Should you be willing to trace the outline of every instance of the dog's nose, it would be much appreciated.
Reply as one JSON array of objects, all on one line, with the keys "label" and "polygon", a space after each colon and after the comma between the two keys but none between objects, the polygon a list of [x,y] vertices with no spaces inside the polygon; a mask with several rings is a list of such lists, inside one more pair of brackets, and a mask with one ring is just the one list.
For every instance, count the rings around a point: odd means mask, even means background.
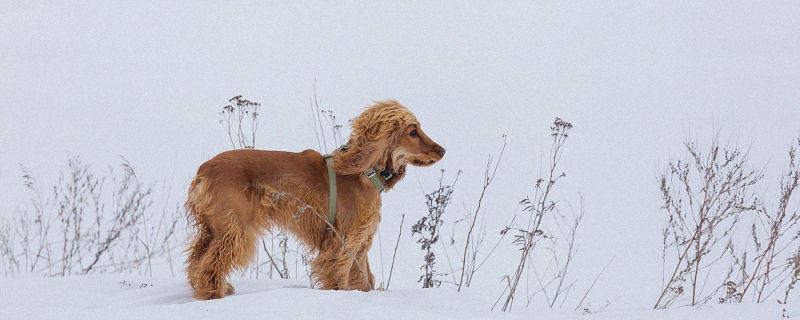
[{"label": "dog's nose", "polygon": [[446,151],[444,148],[440,147],[438,152],[439,152],[440,155],[443,156],[445,155]]}]

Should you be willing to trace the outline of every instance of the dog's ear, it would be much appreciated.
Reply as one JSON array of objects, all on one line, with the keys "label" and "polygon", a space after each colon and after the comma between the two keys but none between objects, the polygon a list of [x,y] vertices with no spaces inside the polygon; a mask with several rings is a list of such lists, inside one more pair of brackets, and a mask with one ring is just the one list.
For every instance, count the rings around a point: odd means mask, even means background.
[{"label": "dog's ear", "polygon": [[387,166],[386,160],[396,143],[401,130],[408,124],[417,122],[415,116],[395,100],[388,100],[384,101],[378,101],[372,106],[367,108],[357,117],[349,121],[353,130],[350,135],[349,142],[350,148],[343,153],[342,157],[349,160],[337,162],[336,171],[348,174],[352,174],[365,171],[377,164],[381,166]]},{"label": "dog's ear", "polygon": [[382,153],[381,146],[376,143],[369,143],[368,141],[358,140],[351,138],[349,144],[350,148],[340,153],[334,154],[335,160],[335,169],[337,173],[346,174],[357,174],[362,173],[375,165],[381,158]]},{"label": "dog's ear", "polygon": [[362,143],[385,141],[396,139],[396,134],[399,130],[401,125],[397,119],[387,118],[389,119],[382,119],[376,114],[374,114],[373,109],[369,109],[359,117],[351,120],[351,126],[353,130],[351,134],[351,140],[355,139]]},{"label": "dog's ear", "polygon": [[385,100],[383,101],[376,101],[374,105],[365,109],[359,116],[351,120],[351,125],[353,129],[351,137],[360,137],[370,141],[378,141],[387,139],[400,129],[406,124],[417,123],[416,117],[405,107],[395,100]]}]

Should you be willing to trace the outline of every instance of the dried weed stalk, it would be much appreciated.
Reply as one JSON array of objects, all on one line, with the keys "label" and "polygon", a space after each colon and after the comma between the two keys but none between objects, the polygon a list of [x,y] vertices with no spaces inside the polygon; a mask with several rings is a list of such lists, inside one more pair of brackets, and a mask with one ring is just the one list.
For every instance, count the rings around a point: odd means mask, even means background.
[{"label": "dried weed stalk", "polygon": [[[686,294],[691,295],[684,299],[688,305],[704,304],[718,291],[732,288],[728,283],[731,272],[721,281],[722,285],[713,292],[704,291],[707,281],[718,281],[710,275],[712,266],[721,259],[723,253],[733,251],[732,234],[744,213],[757,211],[760,202],[752,188],[763,176],[762,172],[749,168],[747,152],[742,152],[737,146],[729,147],[720,147],[718,135],[713,137],[709,150],[702,150],[695,142],[686,141],[687,156],[684,160],[670,161],[666,172],[662,174],[659,180],[663,207],[669,217],[663,232],[663,262],[667,265],[667,251],[674,252],[676,258],[669,263],[674,264],[673,271],[665,280],[662,291],[654,307],[658,309],[667,307],[680,300]],[[724,249],[719,249],[720,244],[725,245]]]},{"label": "dried weed stalk", "polygon": [[551,260],[541,272],[537,271],[534,265],[531,265],[540,288],[528,297],[527,308],[537,293],[541,292],[544,296],[547,305],[552,308],[558,303],[561,308],[566,301],[566,299],[575,282],[574,281],[567,283],[569,268],[577,252],[576,235],[581,222],[585,214],[585,206],[583,196],[580,196],[580,208],[577,212],[568,204],[572,213],[570,218],[563,214],[556,208],[554,216],[554,224],[557,231],[551,230],[545,232],[545,237],[549,243],[545,246],[551,255]]},{"label": "dried weed stalk", "polygon": [[[309,210],[317,217],[326,223],[328,227],[338,239],[350,258],[354,261],[354,264],[364,278],[366,283],[370,283],[369,277],[358,262],[356,257],[346,245],[344,239],[341,235],[328,220],[327,217],[322,216],[317,210],[307,203],[286,192],[277,192],[272,194],[273,200],[277,203],[284,199],[287,199],[295,201],[299,204],[297,213],[295,219],[299,221],[301,215]],[[285,255],[284,257],[284,263],[285,261]]]},{"label": "dried weed stalk", "polygon": [[[39,184],[29,169],[22,167],[24,185],[31,193],[31,204],[10,221],[3,221],[1,228],[6,231],[0,238],[0,253],[6,275],[25,273],[42,274],[50,276],[129,271],[137,271],[141,274],[152,272],[151,258],[156,257],[171,257],[172,248],[176,245],[173,236],[180,214],[162,211],[160,218],[149,209],[152,203],[150,199],[152,187],[139,181],[132,166],[124,158],[121,166],[123,174],[110,173],[113,189],[110,193],[103,190],[107,177],[98,177],[91,168],[77,157],[69,158],[66,174],[62,174],[53,189],[52,198],[45,197],[40,191]],[[160,222],[148,227],[147,220],[156,220]]]},{"label": "dried weed stalk", "polygon": [[[260,103],[250,101],[242,98],[239,94],[228,101],[233,103],[223,107],[223,110],[219,113],[222,118],[219,123],[223,125],[226,129],[233,149],[253,149],[255,146],[256,134],[258,126],[258,120]],[[236,144],[233,137],[234,133],[233,126],[237,124],[236,133]]]},{"label": "dried weed stalk", "polygon": [[[556,170],[562,155],[563,147],[573,125],[557,117],[551,128],[553,142],[549,154],[550,165],[547,179],[538,178],[534,186],[535,192],[533,197],[527,197],[519,203],[524,206],[523,211],[530,212],[523,226],[508,226],[501,232],[504,234],[510,231],[515,231],[513,244],[519,246],[521,254],[515,271],[511,276],[506,276],[507,286],[498,301],[505,296],[502,311],[510,311],[518,289],[520,281],[527,273],[532,253],[541,239],[546,237],[542,227],[543,218],[555,209],[556,202],[549,199],[553,187],[558,179],[565,176],[564,172],[558,175]],[[517,219],[515,214],[512,224]]]},{"label": "dried weed stalk", "polygon": [[[800,215],[797,210],[797,203],[792,198],[800,180],[800,170],[797,157],[797,148],[800,144],[799,138],[797,144],[792,146],[789,151],[789,166],[787,171],[780,176],[780,195],[775,212],[771,212],[763,207],[759,207],[759,214],[751,228],[751,234],[756,247],[755,267],[749,274],[743,270],[742,285],[738,286],[741,291],[736,302],[742,302],[745,296],[751,288],[755,290],[753,297],[754,302],[762,302],[769,298],[785,281],[789,281],[782,304],[787,302],[789,292],[793,287],[800,272],[797,268],[797,255],[786,258],[785,251],[792,250],[797,246],[797,240],[800,235],[799,225]],[[758,237],[761,233],[766,233],[766,237]],[[794,212],[789,208],[794,206]]]},{"label": "dried weed stalk", "polygon": [[483,264],[488,258],[494,250],[490,251],[484,259],[476,265],[479,249],[484,239],[485,231],[475,234],[473,232],[478,218],[481,213],[482,204],[488,188],[491,183],[494,179],[506,146],[506,136],[503,134],[503,144],[498,158],[493,167],[491,166],[493,161],[492,156],[490,155],[485,168],[483,184],[480,196],[478,200],[477,207],[474,213],[466,217],[467,221],[471,221],[465,240],[462,258],[461,275],[457,285],[459,293],[463,285],[469,287],[475,273]]},{"label": "dried weed stalk", "polygon": [[441,280],[436,279],[437,274],[434,268],[436,262],[434,253],[432,250],[433,245],[438,242],[440,235],[440,227],[443,223],[442,216],[447,206],[451,202],[452,196],[453,188],[457,181],[461,171],[456,173],[456,177],[452,184],[448,185],[443,184],[444,170],[441,170],[441,176],[439,180],[439,188],[430,193],[426,194],[426,204],[429,211],[427,216],[424,216],[412,226],[412,236],[419,233],[420,237],[417,242],[421,245],[421,249],[425,252],[424,263],[420,268],[424,273],[417,282],[423,282],[423,288],[429,288],[441,286]]},{"label": "dried weed stalk", "polygon": [[333,146],[340,146],[344,144],[346,137],[342,136],[341,129],[343,126],[336,123],[336,117],[332,110],[321,110],[319,104],[319,100],[316,93],[316,88],[314,88],[313,100],[310,105],[312,114],[312,120],[313,127],[318,144],[319,150],[322,153],[328,153],[327,141],[323,127],[322,119],[325,118],[331,132]]}]

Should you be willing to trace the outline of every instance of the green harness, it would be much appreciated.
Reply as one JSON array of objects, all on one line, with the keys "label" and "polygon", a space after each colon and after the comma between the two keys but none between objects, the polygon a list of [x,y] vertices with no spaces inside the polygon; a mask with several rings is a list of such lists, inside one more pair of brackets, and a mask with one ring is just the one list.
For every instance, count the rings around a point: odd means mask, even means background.
[{"label": "green harness", "polygon": [[[329,196],[328,217],[328,221],[332,227],[333,226],[336,218],[337,192],[336,174],[334,167],[334,159],[333,154],[347,149],[349,146],[345,145],[338,148],[331,153],[323,155],[323,157],[326,161],[329,181]],[[379,194],[384,191],[385,187],[384,183],[381,180],[377,173],[380,172],[385,179],[391,178],[392,174],[387,170],[380,171],[380,169],[377,164],[375,166],[365,171],[364,173],[366,177],[371,179],[375,187]]]}]

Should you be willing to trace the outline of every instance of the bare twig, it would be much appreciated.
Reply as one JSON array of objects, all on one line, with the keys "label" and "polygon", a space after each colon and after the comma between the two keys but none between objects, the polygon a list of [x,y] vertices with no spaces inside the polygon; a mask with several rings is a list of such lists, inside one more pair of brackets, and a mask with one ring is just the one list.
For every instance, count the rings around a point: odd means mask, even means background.
[{"label": "bare twig", "polygon": [[[467,268],[467,256],[469,246],[472,239],[472,235],[477,218],[479,214],[484,196],[488,187],[494,179],[505,149],[506,143],[506,136],[503,134],[503,145],[496,163],[490,176],[489,172],[492,161],[492,158],[490,154],[485,170],[484,177],[484,182],[479,200],[465,240],[464,248],[464,252],[462,259],[461,275],[458,284],[458,291],[459,293],[464,283],[464,278]],[[471,267],[472,273],[468,275],[467,286],[469,286],[471,275],[474,274],[475,266],[475,258],[478,252],[473,252],[471,263]]]},{"label": "bare twig", "polygon": [[307,203],[286,192],[276,192],[272,194],[274,201],[280,201],[283,197],[289,198],[300,203],[302,205],[300,213],[305,212],[306,209],[310,209],[316,216],[326,223],[328,227],[340,241],[343,247],[354,262],[356,266],[364,278],[366,283],[370,283],[369,278],[365,271],[361,267],[357,260],[356,255],[352,253],[346,245],[343,237],[336,230],[333,225],[329,222],[327,218],[322,216],[319,212]]},{"label": "bare twig", "polygon": [[614,259],[613,257],[601,271],[595,279],[587,290],[578,304],[575,309],[577,311],[583,304],[583,303],[597,282],[604,272],[613,261]]},{"label": "bare twig", "polygon": [[[704,279],[700,279],[700,273],[717,262],[726,251],[732,251],[733,244],[729,239],[735,227],[745,212],[756,212],[762,205],[751,189],[763,176],[761,172],[748,168],[748,154],[735,147],[720,147],[718,136],[714,136],[709,149],[704,152],[695,143],[688,140],[685,144],[688,156],[685,160],[671,161],[667,172],[661,175],[659,180],[661,193],[664,204],[662,208],[667,211],[669,220],[664,230],[664,250],[674,247],[679,254],[673,271],[663,288],[654,308],[666,308],[685,292],[684,282],[688,282],[691,294],[688,304],[693,306],[706,303],[713,294],[705,294],[703,289],[710,276],[710,271],[706,272]],[[707,262],[706,256],[712,253],[720,241],[727,244],[717,258]],[[730,288],[729,280],[725,279],[719,289]]]},{"label": "bare twig", "polygon": [[402,228],[405,214],[403,214],[401,218],[400,230],[399,231],[397,240],[393,255],[392,262],[391,264],[389,277],[387,281],[386,288],[384,289],[388,290],[392,276],[394,264],[398,247],[399,247],[400,237],[402,234]]},{"label": "bare twig", "polygon": [[[228,101],[233,103],[223,107],[223,110],[219,113],[223,119],[219,121],[226,129],[233,149],[253,149],[255,146],[256,133],[258,128],[258,120],[260,103],[250,101],[242,98],[239,94]],[[234,133],[232,129],[235,120],[237,125],[237,130],[236,134],[237,138],[235,144],[233,137]],[[249,128],[246,128],[246,124],[245,119],[249,120]],[[249,129],[249,133],[244,132]]]},{"label": "bare twig", "polygon": [[270,261],[272,265],[272,267],[274,267],[279,274],[280,278],[284,279],[285,278],[283,274],[280,270],[280,269],[275,262],[272,256],[269,252],[267,248],[264,240],[262,238],[262,245],[264,250],[268,256]]},{"label": "bare twig", "polygon": [[[319,146],[321,139],[322,143],[320,147],[320,151],[326,153],[328,152],[327,143],[325,136],[324,130],[322,130],[321,113],[319,106],[319,101],[317,97],[316,86],[316,82],[314,85],[314,93],[313,100],[311,105],[314,128],[317,141]],[[320,139],[320,134],[322,138]],[[319,128],[319,131],[316,129]]]},{"label": "bare twig", "polygon": [[416,242],[421,244],[421,248],[425,253],[423,266],[419,269],[425,270],[424,274],[420,277],[419,282],[423,282],[423,288],[430,288],[441,285],[441,281],[435,278],[436,272],[434,268],[435,262],[435,255],[432,249],[433,245],[439,241],[439,228],[443,222],[441,218],[448,204],[450,203],[454,185],[455,185],[461,172],[457,172],[454,182],[450,185],[443,185],[444,170],[441,170],[442,174],[439,180],[439,188],[436,190],[426,195],[426,204],[429,211],[427,216],[423,216],[419,221],[412,226],[412,235],[419,233],[421,238]]},{"label": "bare twig", "polygon": [[[112,192],[103,192],[105,178],[96,176],[89,165],[75,157],[69,159],[67,168],[53,188],[52,199],[45,199],[39,191],[38,184],[30,170],[23,167],[23,177],[26,188],[32,192],[32,216],[27,209],[5,226],[19,234],[21,252],[0,248],[0,254],[13,257],[8,259],[12,264],[13,272],[41,273],[50,276],[137,270],[141,273],[152,273],[152,258],[168,254],[175,238],[171,236],[179,219],[177,214],[168,221],[166,211],[162,212],[161,222],[156,226],[151,226],[150,199],[151,187],[139,181],[129,163],[123,159],[123,175],[118,175],[111,171],[114,188]],[[4,235],[0,241],[13,240]]]},{"label": "bare twig", "polygon": [[502,310],[507,311],[511,310],[516,292],[520,281],[527,269],[527,264],[530,258],[529,256],[544,233],[541,227],[543,216],[555,209],[555,202],[548,200],[552,189],[558,179],[566,175],[563,173],[556,175],[556,168],[562,154],[562,149],[573,125],[557,117],[551,128],[553,140],[550,155],[549,175],[547,180],[540,178],[535,182],[535,197],[523,199],[520,203],[525,206],[525,211],[531,212],[526,228],[514,228],[508,227],[503,231],[514,230],[519,232],[513,243],[520,246],[521,254],[516,270],[510,278],[509,287]]}]

